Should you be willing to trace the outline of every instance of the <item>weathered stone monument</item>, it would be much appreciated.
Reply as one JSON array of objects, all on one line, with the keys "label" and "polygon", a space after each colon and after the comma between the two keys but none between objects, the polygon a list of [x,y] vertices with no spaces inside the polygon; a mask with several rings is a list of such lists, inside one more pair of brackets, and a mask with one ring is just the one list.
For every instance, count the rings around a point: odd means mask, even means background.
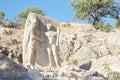
[{"label": "weathered stone monument", "polygon": [[[54,60],[55,64],[56,67],[60,67],[60,63],[59,60],[60,62],[58,51],[57,53],[57,48],[59,40],[59,35],[57,35],[57,32],[53,31],[51,31],[51,28],[55,26],[52,26],[52,24],[47,24],[47,30],[49,31],[45,32],[45,36],[46,35],[48,39],[46,40],[48,40],[47,43],[47,49],[49,60],[49,67],[52,67],[53,66],[52,61],[53,63],[52,58]],[[58,30],[57,29],[57,31],[58,31]]]},{"label": "weathered stone monument", "polygon": [[47,25],[49,23],[53,25],[54,27],[53,26],[51,30],[54,31],[58,32],[57,36],[58,34],[59,36],[59,24],[61,24],[57,21],[51,18],[50,18],[40,15],[34,13],[30,13],[28,16],[28,17],[26,21],[24,33],[23,42],[23,65],[26,66],[48,66],[49,62],[49,60],[47,50],[47,41],[48,43],[47,36],[46,37],[45,33],[47,30],[46,24]]}]

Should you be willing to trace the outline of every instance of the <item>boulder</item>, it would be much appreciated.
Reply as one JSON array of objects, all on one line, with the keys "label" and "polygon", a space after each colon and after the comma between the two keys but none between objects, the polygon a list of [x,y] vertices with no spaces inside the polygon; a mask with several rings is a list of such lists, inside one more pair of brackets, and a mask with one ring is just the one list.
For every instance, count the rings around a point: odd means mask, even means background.
[{"label": "boulder", "polygon": [[16,63],[10,59],[5,56],[6,55],[0,54],[0,69],[3,70],[17,71],[26,71],[28,70],[21,65]]},{"label": "boulder", "polygon": [[17,72],[6,70],[0,70],[0,80],[34,80],[32,79],[28,76],[27,72]]},{"label": "boulder", "polygon": [[6,70],[0,70],[0,80],[44,80],[43,77],[43,76],[38,70],[34,69],[33,70],[22,72],[24,71],[14,72],[16,71]]},{"label": "boulder", "polygon": [[89,63],[85,63],[79,66],[80,69],[89,70],[90,70],[90,69],[92,65],[92,61],[87,62]]}]

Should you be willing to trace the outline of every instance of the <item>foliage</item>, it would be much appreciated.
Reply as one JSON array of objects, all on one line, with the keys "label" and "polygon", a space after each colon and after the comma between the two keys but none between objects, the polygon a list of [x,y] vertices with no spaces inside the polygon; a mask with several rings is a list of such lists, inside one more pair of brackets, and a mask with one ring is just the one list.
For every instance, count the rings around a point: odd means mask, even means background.
[{"label": "foliage", "polygon": [[116,19],[116,20],[115,24],[116,28],[120,29],[120,19]]},{"label": "foliage", "polygon": [[3,20],[5,15],[5,13],[1,11],[0,12],[0,20]]},{"label": "foliage", "polygon": [[101,31],[108,32],[110,32],[112,27],[111,26],[109,23],[105,23],[103,27],[102,26]]},{"label": "foliage", "polygon": [[119,14],[120,9],[120,5],[114,0],[72,0],[71,3],[71,5],[75,11],[74,18],[80,20],[87,20],[94,25],[97,25],[97,23],[102,22],[102,18],[111,17],[117,19],[119,19],[119,16],[120,12]]},{"label": "foliage", "polygon": [[91,42],[92,38],[92,36],[90,35],[85,35],[84,37],[87,43]]},{"label": "foliage", "polygon": [[71,27],[71,25],[68,21],[64,21],[66,22],[61,25],[64,27]]},{"label": "foliage", "polygon": [[102,23],[98,23],[95,27],[95,29],[100,30],[106,32],[110,32],[112,27],[111,26],[109,23],[105,23],[104,26]]},{"label": "foliage", "polygon": [[101,30],[102,27],[103,29],[103,24],[100,22],[99,22],[94,26],[96,30]]},{"label": "foliage", "polygon": [[39,14],[44,15],[44,13],[43,9],[36,7],[29,7],[27,8],[23,11],[17,14],[16,18],[15,16],[15,21],[25,22],[29,13],[32,12]]},{"label": "foliage", "polygon": [[78,61],[77,60],[73,60],[72,63],[74,65],[78,65]]}]

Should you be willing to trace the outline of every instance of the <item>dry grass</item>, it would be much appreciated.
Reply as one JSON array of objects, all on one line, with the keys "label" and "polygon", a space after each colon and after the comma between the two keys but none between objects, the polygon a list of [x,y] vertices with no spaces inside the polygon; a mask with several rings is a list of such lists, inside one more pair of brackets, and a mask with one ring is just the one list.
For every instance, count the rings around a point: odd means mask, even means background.
[{"label": "dry grass", "polygon": [[23,36],[23,29],[12,29],[11,27],[12,34],[8,35],[7,35],[4,34],[0,35],[0,45],[4,46],[11,47],[11,46],[6,45],[6,41],[10,40],[11,39],[16,39],[20,44],[22,42]]},{"label": "dry grass", "polygon": [[[92,27],[92,25],[86,24],[74,23],[70,23],[71,26],[67,27],[61,26],[60,27],[62,33],[75,33],[82,30],[87,31],[95,28]],[[62,22],[61,24],[63,24]]]}]

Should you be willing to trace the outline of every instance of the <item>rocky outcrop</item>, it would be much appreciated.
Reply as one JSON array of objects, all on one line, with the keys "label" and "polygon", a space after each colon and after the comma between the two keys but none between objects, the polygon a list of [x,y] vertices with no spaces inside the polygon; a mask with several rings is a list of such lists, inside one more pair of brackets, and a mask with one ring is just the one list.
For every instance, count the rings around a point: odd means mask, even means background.
[{"label": "rocky outcrop", "polygon": [[16,63],[10,59],[5,56],[6,55],[0,54],[0,69],[3,70],[17,71],[26,71],[28,70],[21,65]]},{"label": "rocky outcrop", "polygon": [[[92,29],[85,31],[85,29],[82,30],[77,32],[71,33],[65,33],[61,31],[60,36],[59,46],[60,48],[59,52],[61,59],[62,67],[58,68],[50,68],[42,67],[35,69],[29,70],[29,71],[21,65],[14,62],[11,60],[14,60],[18,62],[18,59],[20,60],[19,62],[22,63],[22,50],[21,45],[17,45],[17,40],[13,39],[11,41],[12,44],[16,44],[10,48],[0,46],[0,80],[39,80],[43,79],[48,80],[52,79],[63,80],[76,80],[103,80],[115,79],[115,80],[119,79],[120,75],[120,50],[120,33],[118,32],[109,32],[109,33],[93,30]],[[50,23],[57,27],[59,26],[60,22],[57,21],[51,18],[40,15],[34,13],[30,13],[37,16],[40,21],[40,26],[43,26],[45,32],[46,30],[46,24],[49,23]],[[5,30],[2,33],[3,34],[9,34],[9,31]],[[27,23],[26,26],[29,26],[30,24],[31,23]],[[48,60],[48,58],[44,58],[47,60]],[[71,30],[73,29],[72,27]],[[40,58],[41,59],[44,57]]]},{"label": "rocky outcrop", "polygon": [[21,71],[17,72],[6,70],[0,70],[0,80],[44,80],[44,77],[43,76],[38,70],[34,69],[29,71],[23,71],[25,72]]},{"label": "rocky outcrop", "polygon": [[61,32],[60,48],[60,51],[63,52],[65,53],[63,54],[71,54],[69,55],[70,57],[72,52],[72,57],[73,55],[72,59],[75,58],[75,59],[77,58],[82,59],[90,57],[92,58],[94,57],[96,58],[104,56],[108,54],[119,54],[120,52],[120,42],[119,44],[120,40],[119,33],[111,32],[107,33],[105,32],[101,32],[99,31],[93,32],[79,31],[79,32],[72,34],[73,33],[68,34],[64,34]]},{"label": "rocky outcrop", "polygon": [[0,26],[0,27],[13,28],[14,28],[14,23],[10,21],[7,21],[3,22]]},{"label": "rocky outcrop", "polygon": [[101,42],[92,42],[88,43],[86,46],[82,46],[72,57],[71,55],[71,59],[79,59],[92,58],[98,58],[106,55],[109,54],[109,51],[105,46],[104,44],[103,46]]},{"label": "rocky outcrop", "polygon": [[[109,32],[109,33],[98,31],[90,32],[84,31],[80,31],[78,32],[73,34],[74,33],[69,34],[70,35],[68,38],[68,34],[65,34],[64,35],[64,36],[61,36],[60,45],[62,46],[60,52],[61,50],[62,55],[61,57],[64,65],[74,65],[78,66],[82,65],[82,69],[86,69],[86,67],[89,67],[89,70],[92,71],[98,71],[98,72],[106,77],[108,77],[108,73],[113,72],[120,72],[119,70],[120,62],[119,58],[120,48],[120,43],[119,45],[120,40],[119,33],[117,32]],[[94,77],[90,77],[85,79],[92,80],[96,79],[97,80],[101,79],[102,80],[107,80],[103,78]],[[91,67],[85,63],[89,61],[92,61]],[[69,48],[66,46],[69,46],[73,48]],[[64,53],[62,53],[62,51],[67,51]],[[64,34],[62,32],[61,35],[62,35]],[[75,36],[73,37],[72,35],[73,35]],[[69,43],[67,42],[68,40],[69,42]],[[66,63],[64,63],[65,60]],[[76,65],[75,63],[76,61]]]},{"label": "rocky outcrop", "polygon": [[10,29],[6,28],[0,28],[0,34],[3,35],[3,34],[8,35],[12,34],[12,31]]},{"label": "rocky outcrop", "polygon": [[14,61],[18,63],[22,63],[23,62],[22,59],[22,47],[21,46],[16,43],[18,43],[16,39],[12,39],[10,43],[11,44],[15,45],[11,48],[7,47],[4,47],[0,46],[0,53],[3,54]]}]

